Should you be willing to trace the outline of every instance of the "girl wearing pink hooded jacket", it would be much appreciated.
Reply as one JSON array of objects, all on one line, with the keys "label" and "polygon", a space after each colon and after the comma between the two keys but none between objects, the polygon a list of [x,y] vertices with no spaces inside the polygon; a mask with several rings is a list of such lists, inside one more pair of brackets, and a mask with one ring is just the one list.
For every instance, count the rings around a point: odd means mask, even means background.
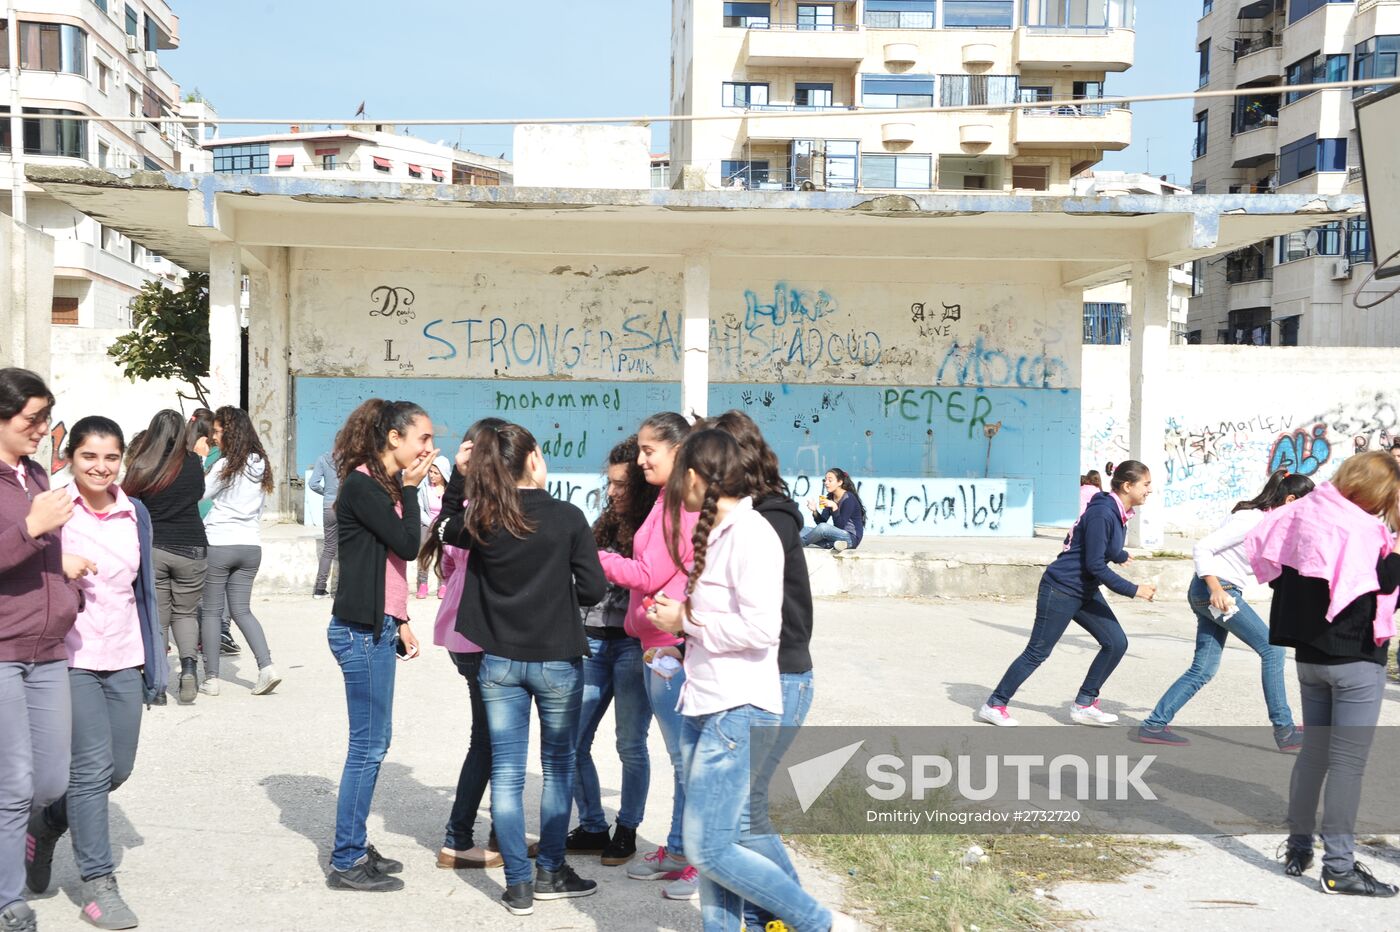
[{"label": "girl wearing pink hooded jacket", "polygon": [[[631,879],[667,882],[661,893],[668,899],[693,899],[698,896],[698,875],[685,857],[681,829],[685,801],[681,749],[682,717],[677,705],[685,679],[684,668],[662,669],[667,656],[678,662],[683,656],[680,638],[657,629],[647,617],[645,602],[661,592],[674,599],[684,599],[692,553],[691,540],[698,514],[681,511],[681,547],[676,559],[670,552],[663,496],[659,499],[633,539],[633,556],[629,558],[608,551],[599,554],[608,582],[628,588],[630,595],[624,630],[641,641],[648,668],[645,674],[653,714],[661,730],[674,770],[673,812],[667,843],[627,870]],[[638,432],[639,462],[647,483],[663,489],[669,481],[678,449],[691,429],[689,423],[678,413],[662,412],[645,419]]]}]

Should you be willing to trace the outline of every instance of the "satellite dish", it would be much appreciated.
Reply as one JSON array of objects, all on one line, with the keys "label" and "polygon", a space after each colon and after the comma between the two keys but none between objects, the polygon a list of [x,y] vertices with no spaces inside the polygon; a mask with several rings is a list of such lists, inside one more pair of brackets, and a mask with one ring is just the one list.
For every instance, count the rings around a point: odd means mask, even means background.
[{"label": "satellite dish", "polygon": [[1368,212],[1372,259],[1376,265],[1374,277],[1380,279],[1400,276],[1400,160],[1394,157],[1400,142],[1400,84],[1358,99],[1354,106],[1356,123],[1360,144],[1364,191]]},{"label": "satellite dish", "polygon": [[1316,253],[1320,242],[1320,235],[1318,231],[1314,229],[1310,229],[1305,233],[1304,242],[1309,253]]}]

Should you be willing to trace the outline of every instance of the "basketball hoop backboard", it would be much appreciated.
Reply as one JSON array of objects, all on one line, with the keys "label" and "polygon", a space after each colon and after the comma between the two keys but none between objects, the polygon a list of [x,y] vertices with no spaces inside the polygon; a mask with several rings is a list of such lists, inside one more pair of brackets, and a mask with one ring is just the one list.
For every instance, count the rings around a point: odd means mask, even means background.
[{"label": "basketball hoop backboard", "polygon": [[1395,156],[1400,150],[1400,84],[1358,99],[1355,104],[1355,116],[1360,145],[1363,182],[1368,213],[1372,256],[1376,264],[1374,276],[1381,279],[1400,275],[1400,159]]}]

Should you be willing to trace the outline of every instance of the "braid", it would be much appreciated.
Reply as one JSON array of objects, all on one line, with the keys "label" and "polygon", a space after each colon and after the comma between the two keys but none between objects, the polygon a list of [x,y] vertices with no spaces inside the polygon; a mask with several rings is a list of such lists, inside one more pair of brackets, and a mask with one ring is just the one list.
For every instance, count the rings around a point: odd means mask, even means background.
[{"label": "braid", "polygon": [[689,619],[691,610],[689,598],[693,595],[698,581],[705,570],[709,536],[714,525],[717,514],[717,503],[721,491],[712,483],[706,489],[692,539],[693,557],[692,569],[689,574],[685,592],[687,597],[686,612]]}]

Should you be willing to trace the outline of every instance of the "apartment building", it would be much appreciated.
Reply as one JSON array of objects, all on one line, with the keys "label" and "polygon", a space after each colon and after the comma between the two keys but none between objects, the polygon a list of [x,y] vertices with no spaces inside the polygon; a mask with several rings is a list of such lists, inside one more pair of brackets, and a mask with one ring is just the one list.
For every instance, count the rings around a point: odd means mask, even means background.
[{"label": "apartment building", "polygon": [[[1374,267],[1367,221],[1362,217],[1267,241],[1197,265],[1187,331],[1191,342],[1265,345],[1400,346],[1400,302],[1392,300],[1366,312],[1355,307],[1352,299]],[[1198,81],[1203,88],[1258,88],[1395,76],[1400,55],[1400,0],[1204,0],[1197,32]],[[1194,117],[1192,186],[1195,193],[1280,193],[1291,194],[1360,192],[1361,172],[1353,109],[1354,100],[1379,88],[1268,94],[1201,100]]]},{"label": "apartment building", "polygon": [[445,183],[465,185],[508,185],[512,183],[511,162],[462,150],[441,141],[432,142],[397,132],[391,124],[353,124],[339,130],[305,131],[303,127],[292,126],[289,133],[214,139],[204,143],[212,161],[212,172],[235,174],[283,174],[294,177],[330,177],[346,180],[394,180],[407,183]]},{"label": "apartment building", "polygon": [[[120,328],[129,324],[129,303],[146,281],[156,278],[176,280],[184,271],[97,221],[49,197],[24,181],[24,164],[91,166],[117,171],[152,169],[200,170],[203,154],[193,133],[174,120],[182,109],[180,87],[166,69],[167,58],[179,47],[179,19],[163,0],[10,0],[0,21],[0,210],[46,232],[55,239],[54,324]],[[66,115],[107,117],[98,121],[63,119]],[[213,120],[212,108],[196,103]]]},{"label": "apartment building", "polygon": [[[671,134],[672,179],[685,175],[688,183],[768,189],[834,189],[1070,192],[1071,178],[1099,162],[1105,151],[1124,149],[1131,140],[1131,112],[1107,100],[1106,75],[1130,68],[1134,52],[1134,0],[877,0],[734,2],[723,0],[673,0],[672,111],[677,114],[732,115],[736,119],[673,123]],[[895,108],[1013,103],[1039,100],[1071,101],[1058,108],[901,115],[883,112]]]}]

